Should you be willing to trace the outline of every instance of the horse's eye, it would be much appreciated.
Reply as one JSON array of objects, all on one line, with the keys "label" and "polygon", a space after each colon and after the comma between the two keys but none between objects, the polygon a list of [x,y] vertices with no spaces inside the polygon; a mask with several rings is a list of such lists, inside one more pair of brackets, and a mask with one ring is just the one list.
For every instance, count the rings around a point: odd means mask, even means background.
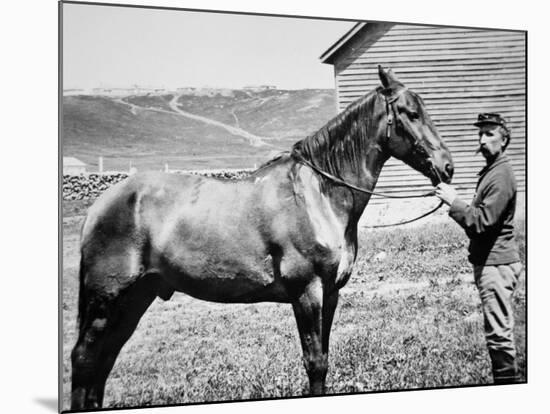
[{"label": "horse's eye", "polygon": [[408,114],[410,119],[412,120],[416,120],[419,119],[419,115],[418,113],[414,111],[410,111]]}]

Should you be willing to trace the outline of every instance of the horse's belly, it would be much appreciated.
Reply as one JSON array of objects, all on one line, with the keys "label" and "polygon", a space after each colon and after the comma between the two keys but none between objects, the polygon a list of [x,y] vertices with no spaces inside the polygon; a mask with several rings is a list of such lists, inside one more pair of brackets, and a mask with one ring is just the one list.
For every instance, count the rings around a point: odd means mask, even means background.
[{"label": "horse's belly", "polygon": [[179,260],[170,260],[164,257],[161,273],[168,283],[177,290],[188,294],[199,299],[220,302],[246,303],[264,301],[274,301],[285,302],[289,300],[282,282],[274,277],[272,261],[270,255],[263,260],[246,260],[242,257],[221,258],[221,257],[205,255],[199,252],[191,253],[181,253]]}]

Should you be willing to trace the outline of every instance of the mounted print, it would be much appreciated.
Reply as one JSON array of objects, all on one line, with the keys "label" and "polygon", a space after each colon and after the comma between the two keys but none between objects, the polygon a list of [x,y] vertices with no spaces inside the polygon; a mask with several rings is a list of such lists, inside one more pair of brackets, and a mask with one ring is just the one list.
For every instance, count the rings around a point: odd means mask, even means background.
[{"label": "mounted print", "polygon": [[60,410],[67,412],[441,388],[526,382],[525,196],[526,188],[526,32],[521,31],[160,8],[61,2],[61,39],[60,142],[63,160],[60,172],[62,227]]}]

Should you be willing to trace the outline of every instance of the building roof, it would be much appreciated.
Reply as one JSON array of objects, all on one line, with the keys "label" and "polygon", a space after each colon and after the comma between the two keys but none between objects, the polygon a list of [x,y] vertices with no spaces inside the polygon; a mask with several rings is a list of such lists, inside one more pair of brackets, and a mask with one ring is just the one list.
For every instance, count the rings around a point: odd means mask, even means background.
[{"label": "building roof", "polygon": [[359,32],[363,30],[363,29],[368,23],[364,22],[360,22],[356,24],[346,33],[337,41],[322,54],[319,59],[320,59],[322,63],[333,64],[333,60],[336,53],[339,50],[355,36]]},{"label": "building roof", "polygon": [[63,157],[63,166],[86,166],[86,164],[76,158],[72,157]]}]

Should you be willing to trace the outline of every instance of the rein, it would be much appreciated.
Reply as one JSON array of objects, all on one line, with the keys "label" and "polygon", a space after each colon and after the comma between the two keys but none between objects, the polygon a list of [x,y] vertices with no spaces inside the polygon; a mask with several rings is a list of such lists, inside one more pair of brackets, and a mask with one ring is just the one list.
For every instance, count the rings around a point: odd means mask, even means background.
[{"label": "rein", "polygon": [[[356,191],[385,198],[403,199],[412,198],[421,198],[433,196],[435,195],[435,190],[430,191],[425,193],[416,195],[404,196],[372,191],[365,188],[358,187],[343,180],[321,169],[309,161],[305,159],[300,155],[293,152],[291,155],[295,160],[307,166],[320,175],[335,183],[349,188]],[[386,140],[389,141],[391,137],[391,128],[394,122],[394,111],[393,104],[406,89],[407,88],[403,88],[389,98],[385,97],[387,119],[386,130]],[[437,211],[444,203],[442,200],[436,207],[425,213],[415,218],[395,223],[379,225],[362,226],[368,228],[377,228],[388,227],[407,224],[421,219]]]},{"label": "rein", "polygon": [[379,196],[385,198],[394,198],[398,199],[430,197],[435,195],[435,191],[433,190],[426,193],[414,195],[407,196],[397,195],[387,193],[377,192],[356,186],[336,177],[333,175],[322,170],[310,162],[297,155],[293,154],[293,157],[299,162],[309,167],[319,174],[338,184],[349,188],[366,194]]},{"label": "rein", "polygon": [[[435,195],[435,191],[431,191],[423,194],[407,196],[402,196],[376,192],[358,187],[342,180],[320,169],[308,161],[300,157],[295,156],[295,159],[299,162],[309,167],[319,174],[338,184],[360,192],[372,195],[376,195],[385,198],[395,198],[399,199],[414,198],[429,197]],[[399,222],[389,224],[364,226],[366,228],[381,228],[402,225],[411,223],[421,219],[433,213],[443,206],[444,202],[442,200],[436,207],[421,215],[415,218]]]},{"label": "rein", "polygon": [[399,222],[387,224],[378,225],[362,226],[365,228],[382,228],[395,226],[407,224],[414,222],[423,218],[433,213],[443,206],[444,202],[440,200],[440,202],[436,207],[421,215],[415,218]]}]

